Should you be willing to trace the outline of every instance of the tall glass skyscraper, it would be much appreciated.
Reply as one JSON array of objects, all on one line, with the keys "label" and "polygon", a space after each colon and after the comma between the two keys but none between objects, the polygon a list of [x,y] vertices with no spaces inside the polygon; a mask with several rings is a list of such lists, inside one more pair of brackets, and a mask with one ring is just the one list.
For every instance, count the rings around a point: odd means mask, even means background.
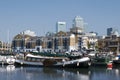
[{"label": "tall glass skyscraper", "polygon": [[112,34],[113,30],[113,28],[107,28],[107,34],[108,36]]},{"label": "tall glass skyscraper", "polygon": [[73,27],[78,27],[82,29],[84,28],[84,23],[83,18],[79,17],[81,16],[76,16],[73,21]]},{"label": "tall glass skyscraper", "polygon": [[66,32],[66,22],[57,22],[56,25],[56,32],[60,32],[61,31]]}]

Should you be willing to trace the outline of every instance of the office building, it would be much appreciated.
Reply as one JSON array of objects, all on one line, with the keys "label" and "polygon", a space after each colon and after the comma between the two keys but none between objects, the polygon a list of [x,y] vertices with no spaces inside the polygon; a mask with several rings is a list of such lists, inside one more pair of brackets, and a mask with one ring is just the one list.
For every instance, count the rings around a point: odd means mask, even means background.
[{"label": "office building", "polygon": [[76,16],[73,21],[73,27],[78,27],[82,29],[84,29],[84,23],[83,18],[79,17],[81,16]]},{"label": "office building", "polygon": [[56,25],[56,32],[60,32],[61,31],[66,32],[66,22],[57,22]]},{"label": "office building", "polygon": [[110,36],[112,34],[113,28],[107,28],[107,35]]}]

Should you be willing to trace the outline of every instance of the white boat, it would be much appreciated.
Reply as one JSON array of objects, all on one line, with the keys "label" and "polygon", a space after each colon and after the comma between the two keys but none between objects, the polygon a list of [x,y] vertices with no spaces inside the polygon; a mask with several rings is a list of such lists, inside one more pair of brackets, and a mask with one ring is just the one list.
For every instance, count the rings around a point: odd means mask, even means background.
[{"label": "white boat", "polygon": [[15,65],[18,66],[18,65],[21,66],[34,66],[49,67],[73,67],[71,68],[80,67],[89,67],[90,65],[89,66],[90,59],[87,57],[83,57],[79,59],[71,60],[69,58],[65,57],[51,57],[41,56],[29,54],[28,54],[23,58],[25,59],[16,59],[15,61]]},{"label": "white boat", "polygon": [[5,54],[1,54],[0,57],[0,64],[3,65],[13,65],[15,62],[15,57],[13,55]]}]

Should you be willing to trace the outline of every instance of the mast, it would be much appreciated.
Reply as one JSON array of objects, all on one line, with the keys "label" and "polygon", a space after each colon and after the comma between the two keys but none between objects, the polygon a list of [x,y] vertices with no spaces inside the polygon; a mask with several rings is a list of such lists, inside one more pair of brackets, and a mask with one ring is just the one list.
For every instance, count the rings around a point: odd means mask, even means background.
[{"label": "mast", "polygon": [[3,41],[1,41],[1,45],[2,49],[1,49],[3,52]]},{"label": "mast", "polygon": [[119,40],[118,42],[117,51],[117,55],[119,55]]},{"label": "mast", "polygon": [[23,40],[22,38],[23,42],[23,52],[25,52],[25,31],[23,31]]},{"label": "mast", "polygon": [[9,53],[10,48],[9,50],[10,46],[9,43],[9,30],[8,28],[7,37],[7,41],[8,39],[7,44],[7,50]]}]

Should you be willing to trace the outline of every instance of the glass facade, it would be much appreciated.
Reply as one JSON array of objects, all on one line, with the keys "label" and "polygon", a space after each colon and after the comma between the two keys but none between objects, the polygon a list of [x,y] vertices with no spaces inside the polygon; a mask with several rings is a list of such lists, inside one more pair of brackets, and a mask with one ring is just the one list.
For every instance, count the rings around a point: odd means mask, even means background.
[{"label": "glass facade", "polygon": [[56,25],[56,32],[60,32],[61,31],[66,32],[66,22],[57,22]]},{"label": "glass facade", "polygon": [[107,28],[107,35],[111,35],[111,34],[113,30],[113,28]]},{"label": "glass facade", "polygon": [[79,27],[83,29],[84,27],[84,23],[83,18],[79,17],[81,16],[76,16],[73,21],[73,27]]}]

